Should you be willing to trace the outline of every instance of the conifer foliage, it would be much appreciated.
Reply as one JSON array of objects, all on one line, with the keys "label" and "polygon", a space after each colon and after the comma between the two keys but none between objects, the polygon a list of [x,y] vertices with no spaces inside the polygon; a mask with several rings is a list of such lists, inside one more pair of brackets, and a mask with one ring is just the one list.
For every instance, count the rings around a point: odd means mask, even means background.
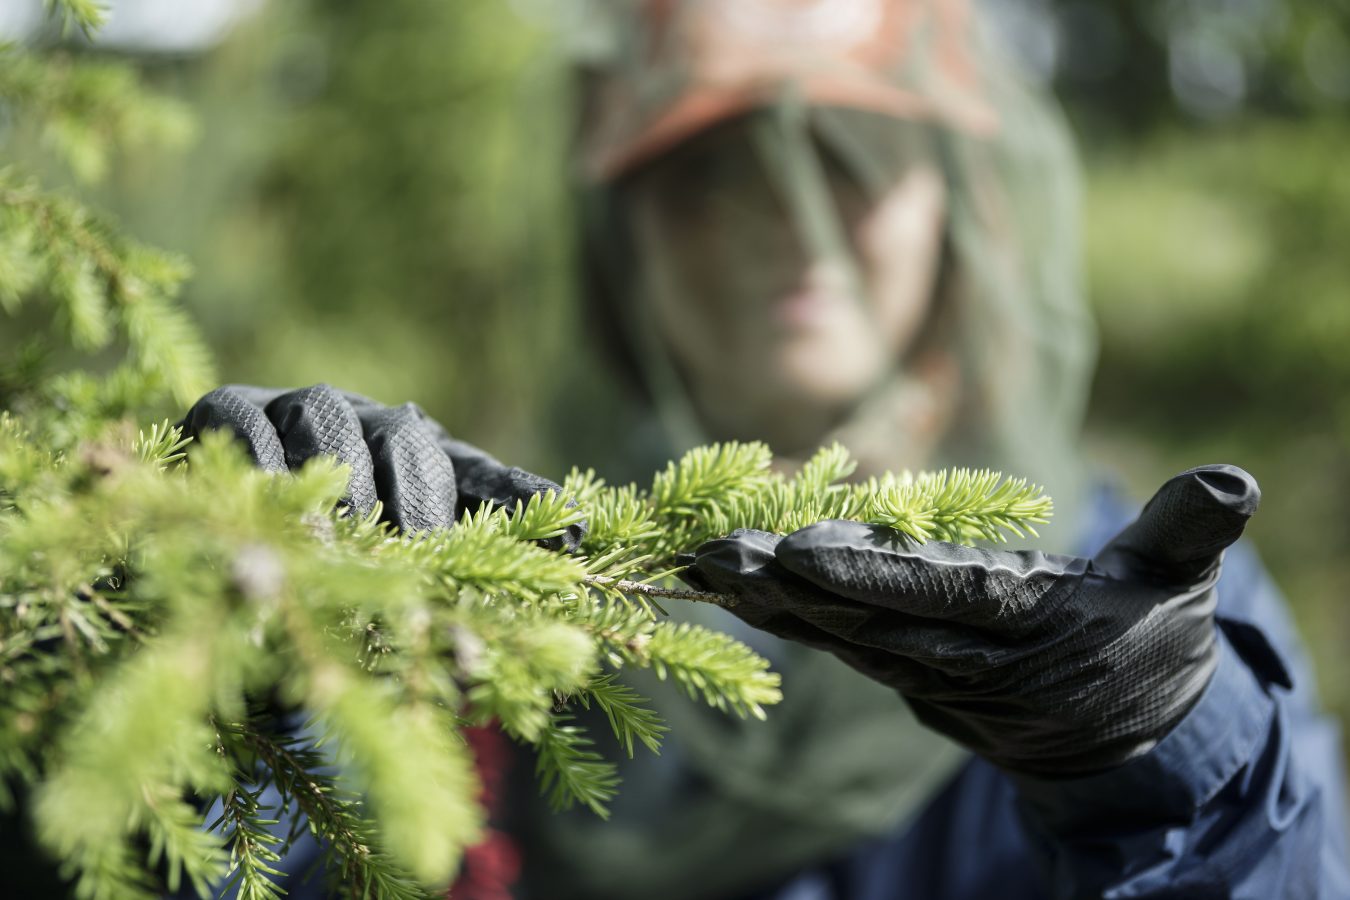
[{"label": "conifer foliage", "polygon": [[[619,779],[574,717],[580,709],[599,709],[626,753],[659,751],[666,726],[622,677],[625,670],[644,666],[727,714],[760,717],[779,699],[779,678],[747,647],[720,633],[665,618],[661,600],[733,600],[656,586],[701,542],[744,526],[782,532],[828,517],[885,523],[916,539],[996,539],[1046,521],[1051,504],[1035,487],[988,472],[957,472],[846,483],[854,465],[842,447],[826,448],[792,478],[775,473],[764,445],[731,443],[696,449],[657,474],[649,487],[607,485],[592,472],[573,471],[560,494],[541,495],[512,509],[480,509],[447,531],[401,535],[378,520],[339,511],[348,472],[324,458],[285,478],[262,472],[225,435],[207,434],[190,449],[169,422],[137,430],[156,404],[183,405],[212,385],[209,355],[172,298],[186,271],[180,262],[128,239],[78,202],[7,170],[0,177],[0,306],[8,314],[46,302],[50,312],[41,340],[0,378],[0,801],[23,806],[39,841],[85,898],[137,898],[187,888],[254,898],[277,897],[285,847],[306,828],[323,840],[331,877],[353,896],[418,897],[443,890],[483,825],[473,760],[460,731],[490,722],[533,752],[540,789],[560,808],[580,804],[603,816]],[[10,49],[0,59],[4,103],[36,117],[69,117],[68,131],[110,136],[137,100],[119,91],[116,115],[94,94],[66,104],[72,60],[54,63]],[[122,361],[103,374],[43,371],[43,351],[120,349]],[[585,517],[591,527],[578,553],[553,552],[539,545]],[[97,25],[96,4],[55,3],[84,28]]]},{"label": "conifer foliage", "polygon": [[[0,165],[0,313],[34,316],[33,306],[50,310],[50,329],[37,330],[0,362],[0,402],[8,409],[44,408],[55,404],[78,411],[65,424],[91,423],[139,410],[167,397],[183,405],[216,385],[209,354],[187,315],[171,302],[190,271],[185,260],[130,239],[106,218],[66,192],[44,189],[37,179],[12,165]],[[179,104],[142,90],[131,67],[54,49],[42,53],[0,43],[0,107],[7,118],[6,140],[30,139],[83,184],[100,181],[117,155],[151,142],[176,144],[191,134],[191,119]],[[43,380],[38,373],[67,345],[85,354],[116,348],[124,351],[122,366],[98,379],[78,372]],[[47,3],[67,29],[92,33],[102,21],[104,5],[92,0],[59,0]]]}]

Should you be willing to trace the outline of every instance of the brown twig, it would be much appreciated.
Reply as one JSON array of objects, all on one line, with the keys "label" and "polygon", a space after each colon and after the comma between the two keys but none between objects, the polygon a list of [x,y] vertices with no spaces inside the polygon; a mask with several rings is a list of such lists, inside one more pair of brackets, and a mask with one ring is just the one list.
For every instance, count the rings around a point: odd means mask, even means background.
[{"label": "brown twig", "polygon": [[614,589],[624,593],[636,594],[663,599],[679,599],[707,603],[728,609],[737,605],[738,599],[734,595],[685,589],[665,588],[625,579],[618,579],[600,575],[589,575],[584,579],[588,583]]}]

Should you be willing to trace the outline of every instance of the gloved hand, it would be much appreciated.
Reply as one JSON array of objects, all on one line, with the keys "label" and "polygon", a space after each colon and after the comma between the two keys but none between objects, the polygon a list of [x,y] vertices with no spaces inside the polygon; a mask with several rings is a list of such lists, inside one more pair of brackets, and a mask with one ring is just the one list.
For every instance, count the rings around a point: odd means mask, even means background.
[{"label": "gloved hand", "polygon": [[1210,466],[1187,471],[1166,482],[1131,525],[1093,559],[969,548],[936,541],[918,545],[885,528],[844,521],[821,522],[784,537],[748,530],[703,545],[684,577],[698,588],[738,595],[733,612],[755,627],[832,652],[856,669],[902,693],[920,720],[1009,771],[1052,777],[1084,774],[1112,767],[1148,751],[1180,721],[1199,697],[1216,666],[1215,588],[1223,550],[1236,540],[1259,503],[1259,489],[1249,474],[1233,466]]},{"label": "gloved hand", "polygon": [[[383,502],[383,517],[403,530],[415,531],[450,527],[464,510],[476,510],[483,502],[505,507],[545,491],[560,491],[559,485],[539,476],[501,463],[481,450],[451,438],[442,427],[412,403],[390,408],[364,397],[321,384],[293,391],[227,384],[199,399],[180,424],[188,437],[209,429],[229,429],[244,441],[253,459],[265,470],[282,472],[295,469],[317,454],[331,455],[352,468],[346,503],[360,514],[369,513],[377,500]],[[586,530],[583,522],[549,543],[553,549],[575,550]]]}]

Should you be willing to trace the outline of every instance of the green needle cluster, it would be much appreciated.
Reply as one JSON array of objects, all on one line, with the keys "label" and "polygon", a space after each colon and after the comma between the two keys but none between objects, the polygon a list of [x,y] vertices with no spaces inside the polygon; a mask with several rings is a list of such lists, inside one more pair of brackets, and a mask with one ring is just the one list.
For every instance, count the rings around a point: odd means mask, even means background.
[{"label": "green needle cluster", "polygon": [[[793,478],[776,473],[762,444],[726,444],[696,449],[655,476],[649,489],[606,486],[591,473],[574,473],[560,494],[542,495],[513,509],[480,509],[447,531],[410,535],[337,511],[347,470],[321,458],[291,477],[259,472],[226,435],[206,435],[183,462],[184,443],[166,423],[123,445],[114,426],[105,439],[54,451],[6,413],[0,420],[0,744],[0,778],[31,796],[40,839],[78,874],[81,893],[91,897],[151,896],[161,882],[207,886],[228,875],[244,896],[267,896],[285,842],[266,837],[268,821],[309,822],[331,847],[333,876],[388,896],[417,896],[446,882],[482,824],[476,775],[461,729],[491,723],[534,752],[540,786],[558,808],[580,803],[603,816],[619,779],[573,714],[597,706],[627,753],[658,751],[666,727],[644,699],[621,681],[624,670],[648,667],[698,700],[735,714],[761,717],[779,698],[779,677],[746,646],[719,632],[669,620],[649,605],[646,589],[675,570],[675,557],[735,528],[787,529],[828,516],[893,524],[915,537],[978,538],[1044,521],[1050,502],[1019,482],[961,471],[849,484],[852,463],[840,447],[825,448]],[[579,554],[556,553],[538,545],[584,517],[592,526]],[[311,721],[298,732],[278,725],[285,710],[303,710]],[[258,801],[267,785],[281,789],[280,807],[265,810]],[[199,812],[215,799],[223,804],[210,831]]]}]

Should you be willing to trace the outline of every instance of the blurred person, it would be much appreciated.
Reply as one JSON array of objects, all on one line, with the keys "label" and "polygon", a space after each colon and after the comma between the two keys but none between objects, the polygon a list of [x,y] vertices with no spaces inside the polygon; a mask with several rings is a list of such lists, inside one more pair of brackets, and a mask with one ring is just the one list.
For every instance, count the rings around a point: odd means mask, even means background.
[{"label": "blurred person", "polygon": [[[1076,159],[1055,110],[982,43],[964,0],[656,0],[615,5],[607,44],[582,65],[580,137],[585,295],[614,360],[663,424],[628,454],[635,470],[703,440],[764,439],[787,461],[839,439],[862,461],[861,473],[955,464],[994,466],[1044,482],[1058,503],[1042,552],[899,544],[881,528],[827,521],[786,536],[744,531],[701,547],[684,577],[696,586],[742,595],[735,617],[712,607],[675,611],[742,637],[783,672],[784,701],[765,722],[739,722],[676,697],[672,686],[635,676],[673,727],[662,755],[628,760],[611,820],[548,812],[525,783],[515,793],[506,827],[524,865],[515,892],[535,898],[1302,897],[1350,897],[1339,733],[1319,707],[1307,661],[1278,592],[1240,536],[1260,497],[1253,478],[1233,466],[1205,466],[1173,477],[1137,512],[1079,458],[1078,436],[1093,358],[1093,335],[1077,268]],[[284,392],[231,386],[209,394],[188,414],[190,428],[232,427],[262,464],[282,470],[324,452],[353,463],[353,505],[383,500],[389,517],[409,528],[451,524],[457,505],[499,502],[553,486],[452,439],[412,406],[390,408],[325,387]]]}]

